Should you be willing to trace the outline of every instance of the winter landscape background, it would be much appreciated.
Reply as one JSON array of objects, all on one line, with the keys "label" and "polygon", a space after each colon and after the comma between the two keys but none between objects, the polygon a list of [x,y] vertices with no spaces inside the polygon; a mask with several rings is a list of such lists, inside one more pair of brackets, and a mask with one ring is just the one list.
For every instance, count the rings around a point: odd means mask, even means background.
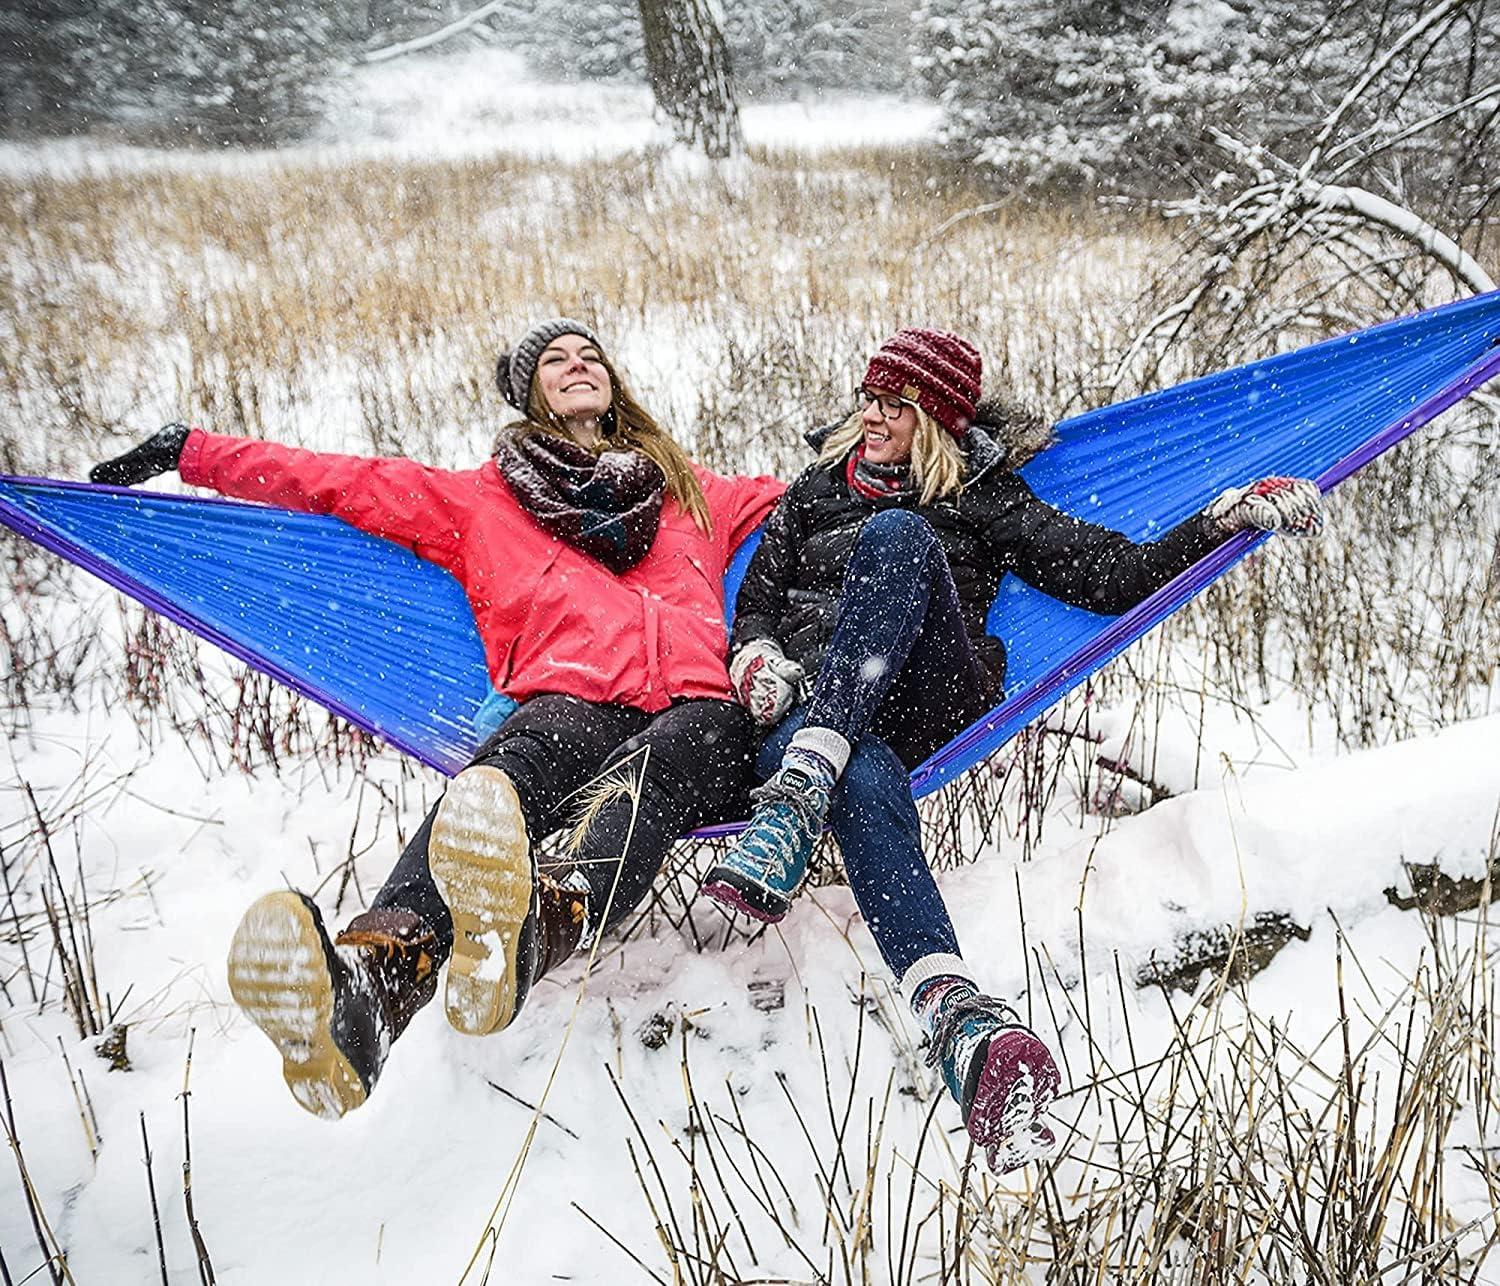
[{"label": "winter landscape background", "polygon": [[[509,1032],[480,1042],[455,1035],[430,1006],[401,1039],[369,1104],[335,1126],[305,1116],[284,1091],[273,1050],[229,1002],[223,953],[244,906],[286,883],[314,892],[333,922],[364,903],[443,782],[29,545],[2,538],[0,1050],[10,1168],[0,1180],[0,1268],[6,1281],[1263,1282],[1500,1282],[1500,1090],[1487,906],[1500,849],[1500,413],[1480,394],[1335,491],[1321,543],[1271,543],[977,771],[922,806],[934,863],[976,973],[1024,1012],[1065,1063],[1058,1161],[997,1182],[974,1159],[829,854],[821,880],[779,929],[755,933],[690,897],[712,849],[681,847],[641,920],[546,981]],[[1496,271],[1497,21],[1485,3],[1099,6],[936,0],[920,9],[799,0],[737,6],[722,15],[742,136],[721,160],[689,147],[648,83],[635,5],[499,4],[476,27],[424,50],[360,61],[463,18],[462,7],[373,5],[362,11],[173,1],[142,14],[108,3],[0,16],[0,327],[0,472],[74,477],[168,419],[299,444],[465,465],[483,456],[502,417],[492,357],[531,320],[563,311],[593,318],[642,398],[710,466],[794,474],[807,461],[800,432],[845,410],[871,345],[903,323],[938,325],[973,337],[994,376],[1053,417],[1488,287]]]}]

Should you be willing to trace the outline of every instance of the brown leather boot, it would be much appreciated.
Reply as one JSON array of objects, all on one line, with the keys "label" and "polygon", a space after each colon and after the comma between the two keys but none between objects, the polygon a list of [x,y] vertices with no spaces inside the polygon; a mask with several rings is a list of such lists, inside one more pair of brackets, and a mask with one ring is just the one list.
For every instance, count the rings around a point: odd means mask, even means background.
[{"label": "brown leather boot", "polygon": [[375,908],[357,915],[334,939],[337,946],[359,948],[360,958],[387,1018],[391,1042],[402,1034],[416,1012],[434,997],[437,979],[433,952],[436,946],[435,932],[416,913],[400,908]]},{"label": "brown leather boot", "polygon": [[410,911],[374,910],[357,917],[337,940],[342,952],[329,939],[316,904],[305,895],[287,889],[264,896],[248,909],[234,935],[228,958],[229,985],[236,1002],[274,1044],[283,1057],[283,1077],[297,1102],[310,1113],[334,1120],[362,1104],[373,1089],[391,1045],[436,990],[432,930]]},{"label": "brown leather boot", "polygon": [[577,871],[545,870],[538,872],[537,936],[537,955],[533,981],[552,971],[572,954],[583,942],[588,924],[589,884]]}]

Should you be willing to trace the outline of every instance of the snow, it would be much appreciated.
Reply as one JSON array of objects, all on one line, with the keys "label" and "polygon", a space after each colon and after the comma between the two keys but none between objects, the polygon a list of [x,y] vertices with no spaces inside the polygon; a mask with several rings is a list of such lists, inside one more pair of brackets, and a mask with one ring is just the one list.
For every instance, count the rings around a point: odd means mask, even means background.
[{"label": "snow", "polygon": [[[1078,937],[1074,906],[1082,864],[1091,861],[1084,933],[1092,949],[1116,950],[1136,962],[1194,926],[1238,922],[1247,909],[1284,911],[1305,925],[1330,911],[1354,921],[1385,906],[1384,889],[1405,885],[1403,863],[1436,863],[1451,876],[1482,877],[1491,847],[1500,790],[1494,768],[1500,748],[1500,716],[1490,716],[1423,738],[1283,772],[1228,770],[1217,783],[1160,803],[1096,841],[1081,836],[1076,846],[1033,861],[1022,871],[1021,892],[1032,919],[1027,928],[1050,941]],[[990,889],[963,902],[1001,900],[1012,877],[1000,863],[960,874]]]},{"label": "snow", "polygon": [[[650,1263],[658,1256],[624,1140],[632,1128],[609,1083],[613,1073],[640,1121],[685,1126],[680,1055],[686,1041],[694,1082],[706,1098],[729,1084],[763,1148],[794,1159],[806,1148],[776,1084],[781,1074],[797,1102],[818,1103],[824,1092],[812,1016],[835,1068],[853,1059],[861,994],[891,1028],[863,1031],[864,1090],[914,1075],[916,1026],[894,995],[846,888],[810,889],[782,927],[749,947],[700,953],[669,928],[622,945],[607,939],[574,1019],[582,959],[542,983],[510,1031],[467,1039],[445,1026],[440,1002],[427,1006],[397,1044],[371,1101],[334,1126],[307,1116],[287,1096],[275,1050],[231,1005],[223,960],[237,918],[256,896],[278,887],[316,888],[349,849],[370,844],[368,815],[350,823],[359,789],[354,771],[307,764],[278,775],[204,771],[181,742],[142,746],[125,711],[38,709],[30,738],[10,744],[8,795],[25,779],[49,815],[88,788],[94,801],[74,813],[90,889],[123,892],[92,914],[100,985],[118,1000],[125,986],[132,1072],[107,1072],[52,1002],[40,1013],[16,993],[4,1023],[6,1065],[27,1163],[79,1281],[154,1281],[155,1259],[139,1149],[139,1114],[149,1123],[173,1280],[187,1281],[191,1253],[177,1192],[183,1062],[191,1034],[194,1205],[221,1280],[457,1280],[531,1126],[531,1113],[491,1085],[537,1105],[565,1039],[561,1065],[536,1135],[501,1244],[508,1280],[621,1281],[627,1260],[572,1208],[575,1203]],[[1201,786],[1098,833],[1099,818],[1059,819],[1029,863],[1003,845],[940,878],[968,959],[985,985],[1024,1006],[1028,964],[1019,954],[1021,905],[1030,943],[1044,943],[1062,977],[1112,977],[1114,952],[1133,964],[1182,931],[1276,908],[1313,927],[1311,941],[1292,945],[1249,989],[1255,1007],[1312,1031],[1329,1014],[1325,963],[1335,923],[1396,978],[1413,970],[1426,942],[1418,919],[1387,908],[1381,889],[1404,884],[1402,862],[1435,862],[1456,876],[1482,873],[1500,801],[1500,715],[1376,750],[1281,767],[1235,752]],[[368,778],[401,804],[355,867],[367,898],[395,856],[389,823],[408,835],[439,787],[431,777],[406,782],[395,759],[377,758]],[[99,1116],[102,1150],[92,1162],[60,1062],[58,1040],[84,1076]],[[1134,993],[1136,1058],[1172,1033],[1158,1000]],[[895,1147],[910,1156],[926,1107],[897,1095],[886,1127]],[[14,1190],[0,1206],[0,1244],[26,1247],[30,1228]],[[35,862],[35,846],[17,842],[26,820],[13,809],[1,835],[9,859]],[[660,1049],[647,1048],[637,1033],[665,1016],[675,1031]],[[751,1002],[768,979],[785,989],[785,1007],[766,1011]],[[1094,1033],[1110,1056],[1127,1062],[1118,1024]],[[318,897],[330,925],[348,917],[333,910],[335,880]],[[796,1261],[769,1253],[766,1268],[795,1273]],[[1077,1024],[1064,1024],[1064,1048],[1079,1046]]]},{"label": "snow", "polygon": [[[819,1239],[818,1177],[792,1105],[800,1105],[825,1156],[830,1131],[821,1106],[858,1069],[856,1109],[887,1113],[878,1188],[908,1178],[935,1087],[918,1054],[916,1030],[845,887],[810,888],[778,928],[719,951],[723,920],[699,905],[692,932],[661,925],[624,943],[610,936],[538,985],[512,1029],[483,1039],[461,1036],[445,1023],[441,998],[422,1010],[395,1046],[371,1101],[335,1124],[310,1117],[286,1093],[276,1052],[230,1000],[224,958],[239,917],[259,895],[290,886],[314,893],[331,928],[366,904],[444,783],[381,753],[365,765],[287,754],[277,771],[238,772],[167,729],[143,734],[132,715],[85,687],[76,703],[39,699],[0,760],[0,838],[35,962],[48,952],[40,895],[42,862],[23,782],[49,818],[65,886],[80,861],[90,889],[99,986],[129,1025],[130,1072],[109,1071],[60,1009],[55,975],[43,1006],[29,998],[5,910],[0,912],[0,1050],[30,1177],[79,1282],[159,1281],[139,1134],[146,1119],[172,1283],[198,1281],[180,1190],[184,1064],[190,1046],[194,1207],[220,1281],[458,1281],[499,1202],[506,1210],[494,1280],[619,1283],[640,1272],[600,1228],[665,1276],[670,1276],[637,1175],[642,1143],[614,1087],[618,1084],[656,1157],[685,1192],[670,1140],[691,1146],[683,1057],[695,1092],[723,1117],[740,1113],[793,1192],[807,1246]],[[1101,818],[1063,788],[1027,861],[1015,840],[970,837],[974,862],[939,875],[966,956],[985,987],[1014,1002],[1065,1056],[1067,1085],[1079,1089],[1095,1065],[1146,1066],[1176,1038],[1179,1016],[1157,992],[1128,990],[1085,1031],[1068,1006],[1111,988],[1183,934],[1279,910],[1312,930],[1247,986],[1251,1008],[1313,1048],[1336,1019],[1335,963],[1344,948],[1367,962],[1372,1011],[1409,991],[1432,944],[1424,921],[1387,905],[1384,889],[1406,887],[1404,864],[1436,863],[1454,877],[1481,875],[1496,848],[1500,714],[1378,749],[1347,755],[1293,695],[1251,710],[1188,687],[1148,743],[1119,710],[1099,713],[1100,754],[1125,760],[1174,795],[1137,816]],[[508,149],[567,159],[663,144],[643,91],[613,85],[539,86],[505,55],[489,51],[448,59],[415,56],[363,74],[305,159],[368,154],[457,156]],[[828,99],[808,104],[751,104],[744,119],[752,144],[817,147],[929,136],[935,111],[922,103]],[[0,149],[0,169],[168,164],[204,170],[270,159],[133,152],[80,145]],[[17,1281],[37,1263],[30,1223],[13,1168],[0,1178],[0,1246]],[[920,1168],[927,1179],[955,1181],[962,1152],[956,1110],[943,1101]],[[746,1277],[806,1280],[808,1269],[746,1204],[760,1257]],[[1462,1219],[1490,1209],[1481,1179],[1452,1167],[1450,1199]],[[62,1055],[87,1084],[103,1144],[93,1157]],[[624,364],[662,382],[668,359],[627,338]],[[1060,1134],[1088,1106],[1077,1092],[1058,1108]],[[229,686],[233,672],[202,648],[210,685]],[[503,943],[492,933],[485,969],[504,968]],[[1004,1185],[1020,1208],[1034,1175]],[[1040,959],[1059,983],[1043,993]],[[1458,1131],[1491,1144],[1469,1120]],[[891,1220],[878,1205],[876,1241]]]},{"label": "snow", "polygon": [[[426,53],[359,69],[333,89],[324,123],[308,143],[267,152],[206,154],[104,145],[90,141],[53,141],[44,145],[0,143],[0,175],[130,169],[148,166],[209,170],[312,160],[334,164],[371,156],[399,159],[465,158],[505,153],[568,160],[671,148],[670,130],[655,117],[649,89],[640,84],[587,81],[564,85],[536,80],[520,58],[501,49],[485,48],[456,53]],[[912,142],[935,137],[941,110],[934,101],[893,96],[828,93],[790,101],[749,102],[742,109],[742,128],[749,146],[798,151]],[[692,165],[695,159],[673,152],[674,163]]]},{"label": "snow", "polygon": [[488,953],[474,971],[474,976],[481,981],[490,982],[498,982],[504,978],[507,962],[504,939],[498,931],[492,930],[479,936],[478,940]]}]

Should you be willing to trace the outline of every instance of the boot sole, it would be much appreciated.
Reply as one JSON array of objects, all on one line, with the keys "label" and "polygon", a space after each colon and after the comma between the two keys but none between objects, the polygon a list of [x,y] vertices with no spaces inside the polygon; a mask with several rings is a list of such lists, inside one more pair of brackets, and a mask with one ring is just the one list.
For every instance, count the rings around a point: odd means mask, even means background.
[{"label": "boot sole", "polygon": [[333,1037],[334,984],[322,937],[313,910],[295,892],[281,891],[261,897],[245,914],[235,932],[228,956],[229,987],[235,1002],[275,1045],[283,1060],[282,1076],[299,1106],[323,1119],[337,1119],[366,1102],[367,1089]]},{"label": "boot sole", "polygon": [[439,807],[429,842],[429,867],[454,921],[454,944],[445,983],[445,1009],[450,1026],[465,1034],[484,1035],[507,1026],[516,1014],[522,932],[532,906],[534,883],[530,847],[518,796],[508,776],[499,769],[480,766],[464,770],[451,784]]},{"label": "boot sole", "polygon": [[790,908],[790,903],[753,884],[741,880],[734,873],[717,867],[709,872],[699,891],[728,909],[745,915],[762,923],[772,924],[782,922]]},{"label": "boot sole", "polygon": [[985,1149],[990,1167],[998,1173],[1009,1173],[1050,1154],[1056,1142],[1052,1131],[1040,1119],[1059,1088],[1057,1073],[1045,1045],[1030,1032],[1013,1029],[1002,1031],[990,1039],[965,1125],[974,1142]]}]

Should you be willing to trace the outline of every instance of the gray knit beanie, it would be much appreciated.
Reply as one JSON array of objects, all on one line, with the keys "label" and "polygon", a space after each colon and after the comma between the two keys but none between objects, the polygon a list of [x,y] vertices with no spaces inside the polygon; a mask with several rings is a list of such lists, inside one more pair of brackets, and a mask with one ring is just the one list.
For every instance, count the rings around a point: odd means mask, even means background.
[{"label": "gray knit beanie", "polygon": [[526,333],[512,350],[500,354],[497,363],[497,384],[508,402],[519,411],[526,414],[530,387],[541,354],[550,343],[564,335],[580,335],[602,351],[603,347],[592,330],[581,322],[567,318],[556,318],[539,324]]}]

